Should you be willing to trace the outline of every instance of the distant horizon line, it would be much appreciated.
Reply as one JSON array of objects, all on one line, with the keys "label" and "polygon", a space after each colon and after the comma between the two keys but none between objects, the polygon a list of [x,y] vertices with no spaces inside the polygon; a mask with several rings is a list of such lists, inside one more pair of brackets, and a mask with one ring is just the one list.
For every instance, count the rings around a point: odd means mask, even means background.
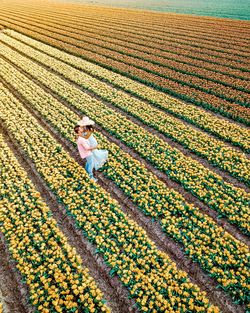
[{"label": "distant horizon line", "polygon": [[[230,15],[230,13],[226,14],[227,13],[218,14],[216,15],[212,13],[210,15],[208,12],[204,13],[186,12],[188,13],[177,11],[181,9],[172,10],[168,11],[163,8],[161,9],[145,7],[146,8],[132,6],[109,4],[101,3],[97,1],[81,0],[52,0],[52,2],[65,2],[92,6],[109,8],[120,9],[131,10],[140,11],[144,11],[153,13],[172,14],[183,15],[187,15],[199,17],[222,19],[240,21],[246,21],[244,22],[250,21],[250,15],[243,16],[239,17]],[[191,9],[192,11],[192,8],[188,8]]]}]

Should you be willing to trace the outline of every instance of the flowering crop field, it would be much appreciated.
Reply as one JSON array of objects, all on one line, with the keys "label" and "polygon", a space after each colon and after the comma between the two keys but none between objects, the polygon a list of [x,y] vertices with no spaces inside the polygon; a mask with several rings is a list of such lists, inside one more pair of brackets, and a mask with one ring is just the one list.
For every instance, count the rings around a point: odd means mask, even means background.
[{"label": "flowering crop field", "polygon": [[[61,313],[104,312],[179,312],[223,312],[227,313],[250,312],[250,157],[250,145],[249,22],[240,21],[61,3],[11,0],[0,2],[0,259],[0,313],[24,312]],[[109,160],[96,174],[98,181],[94,182],[89,179],[77,151],[73,129],[79,119],[85,114],[95,121],[95,135],[101,148],[109,150]]]}]

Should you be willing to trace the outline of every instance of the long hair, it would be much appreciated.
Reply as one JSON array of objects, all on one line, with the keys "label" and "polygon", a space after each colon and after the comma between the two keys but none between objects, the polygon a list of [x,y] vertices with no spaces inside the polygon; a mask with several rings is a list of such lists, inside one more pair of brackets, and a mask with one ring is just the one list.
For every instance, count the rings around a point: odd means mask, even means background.
[{"label": "long hair", "polygon": [[93,126],[94,125],[87,125],[86,128],[87,132],[88,131],[94,132],[95,130]]},{"label": "long hair", "polygon": [[74,131],[77,135],[81,126],[77,125],[74,127]]}]

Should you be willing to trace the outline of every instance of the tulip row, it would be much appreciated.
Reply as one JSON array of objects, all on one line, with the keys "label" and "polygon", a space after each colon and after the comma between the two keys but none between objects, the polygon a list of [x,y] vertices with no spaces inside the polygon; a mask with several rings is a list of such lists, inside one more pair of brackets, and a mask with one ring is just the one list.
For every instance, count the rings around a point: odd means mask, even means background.
[{"label": "tulip row", "polygon": [[42,200],[39,193],[35,189],[32,183],[27,176],[4,141],[2,136],[0,136],[0,150],[1,172],[0,180],[1,186],[1,191],[0,230],[4,235],[13,258],[17,262],[17,267],[27,285],[31,304],[36,307],[37,312],[83,312],[83,310],[88,310],[88,312],[110,312],[110,309],[104,304],[102,299],[103,295],[96,285],[93,279],[89,276],[87,268],[82,267],[82,262],[80,257],[76,254],[75,249],[70,246],[62,232],[59,229],[55,220],[51,217],[51,213],[49,209]]},{"label": "tulip row", "polygon": [[[147,22],[144,14],[142,19],[141,17],[139,23],[133,16],[132,18],[125,14],[125,17],[121,15],[119,17],[112,14],[106,17],[102,14],[101,18],[94,12],[87,11],[85,10],[80,13],[79,8],[73,13],[68,14],[78,17],[77,21],[81,21],[83,19],[91,19],[97,23],[105,23],[106,27],[110,24],[111,29],[115,26],[120,26],[120,29],[126,26],[129,30],[139,33],[146,37],[148,33],[153,39],[154,36],[163,40],[167,37],[180,38],[197,45],[197,43],[203,43],[207,44],[208,49],[218,50],[218,48],[230,48],[230,54],[236,50],[236,54],[240,52],[248,52],[248,42],[246,36],[248,30],[242,32],[243,37],[237,36],[240,31],[241,23],[237,23],[236,27],[229,29],[223,33],[223,29],[217,24],[216,27],[222,32],[219,33],[211,29],[211,24],[207,21],[200,24],[196,18],[191,27],[190,18],[184,27],[184,19],[179,24],[175,16],[173,19],[168,15],[167,21],[162,19],[157,21],[157,16],[154,14],[154,23],[152,24],[152,17]],[[235,49],[234,43],[239,45],[239,49]],[[60,13],[56,12],[58,16],[63,11],[61,7]],[[50,10],[48,13],[54,15],[54,12]],[[68,12],[64,11],[64,17]],[[198,30],[198,35],[194,32]],[[73,7],[72,13],[74,11]]]},{"label": "tulip row", "polygon": [[[225,49],[230,48],[229,54],[236,54],[231,57],[233,58],[237,55],[245,55],[246,52],[248,52],[248,42],[244,40],[240,39],[225,39],[225,38],[217,40],[215,36],[207,36],[207,34],[196,34],[193,30],[191,31],[181,30],[162,25],[160,31],[159,28],[160,24],[154,24],[148,25],[143,23],[143,20],[140,24],[137,22],[129,23],[123,19],[118,22],[114,22],[111,26],[111,31],[115,25],[116,26],[122,28],[126,22],[127,27],[124,31],[135,33],[139,33],[145,38],[152,38],[153,40],[158,39],[164,41],[169,41],[175,39],[177,43],[179,40],[185,44],[191,45],[195,44],[195,46],[201,44],[207,46],[203,47],[206,52],[206,47],[211,50],[219,51],[221,49],[224,56]],[[65,19],[69,24],[76,25],[83,24],[89,16],[81,16],[81,19],[77,20],[69,19]],[[95,27],[99,23],[102,27],[110,25],[110,21],[113,21],[113,17],[106,20],[98,20],[92,21]],[[58,13],[56,14],[50,11],[46,15],[50,21],[53,18],[59,18]],[[234,44],[238,46],[236,50]]]},{"label": "tulip row", "polygon": [[[168,50],[183,54],[183,53],[195,59],[197,58],[212,63],[217,63],[227,68],[228,71],[231,68],[229,67],[237,69],[242,68],[244,63],[245,67],[246,65],[243,58],[242,60],[243,64],[242,64],[239,64],[238,60],[231,53],[230,57],[225,55],[224,53],[220,54],[217,52],[206,51],[206,49],[196,49],[199,47],[193,47],[187,43],[182,44],[177,40],[169,40],[166,38],[155,38],[151,35],[148,35],[148,31],[143,33],[138,33],[138,27],[133,29],[128,32],[121,27],[125,26],[119,23],[115,28],[114,24],[110,25],[110,21],[106,21],[106,23],[103,23],[103,19],[95,22],[103,28],[109,27],[111,31],[115,30],[117,32],[127,35],[127,40],[131,37],[135,37],[140,40],[139,42],[147,40],[152,43],[146,46],[153,46],[160,50],[164,51],[168,51]],[[166,42],[168,46],[166,48]],[[243,75],[245,74],[240,71]],[[211,45],[208,46],[211,48]],[[235,53],[239,52],[239,50]]]},{"label": "tulip row", "polygon": [[[69,35],[72,38],[85,41],[88,43],[112,50],[113,51],[133,57],[139,58],[140,66],[148,71],[151,71],[160,76],[172,79],[182,84],[186,84],[190,86],[225,99],[231,102],[235,102],[245,106],[249,99],[248,94],[244,90],[249,91],[249,85],[247,81],[240,80],[229,78],[233,80],[231,84],[227,82],[223,84],[220,78],[217,79],[214,77],[215,73],[213,72],[206,77],[199,75],[199,70],[197,67],[191,68],[187,65],[181,64],[175,61],[166,60],[163,58],[155,56],[157,50],[152,51],[149,55],[144,49],[141,51],[137,49],[127,47],[124,42],[104,39],[103,36],[86,32],[87,31],[80,31],[74,28],[69,28],[67,24],[63,24],[59,23],[58,30],[61,26],[68,31],[64,33],[68,36],[70,32],[74,33]],[[46,26],[50,24],[55,26],[55,22],[50,23],[46,19]],[[41,15],[40,17],[40,23],[42,20]]]},{"label": "tulip row", "polygon": [[[124,29],[123,24],[125,23],[126,27],[128,27],[128,21],[125,21],[123,17],[121,16],[119,19],[118,23],[113,22],[115,23],[110,24],[110,15],[107,20],[104,17],[102,11],[102,18],[100,19],[95,12],[94,16],[88,14],[90,8],[88,8],[88,11],[83,11],[81,15],[79,17],[79,12],[80,8],[78,7],[73,16],[78,16],[77,21],[81,21],[83,16],[89,20],[89,19],[93,20],[97,23],[104,28],[108,28],[107,27],[111,30],[115,29],[119,31],[124,31]],[[153,25],[152,25],[150,21],[150,29],[145,32],[141,32],[140,29],[145,19],[145,16],[143,16],[143,19],[140,19],[140,25],[130,29],[130,34],[136,34],[136,36],[141,36],[139,35],[140,33],[143,38],[147,37],[148,33],[152,28]],[[71,12],[75,9],[72,6],[70,12],[63,10],[61,6],[57,11],[56,9],[57,15],[61,16],[62,12],[63,14],[64,12],[63,17],[64,20],[66,14],[67,15],[72,16]],[[232,32],[235,32],[235,28],[231,31],[227,31],[223,37],[224,38],[228,37],[228,34],[230,34],[230,40],[232,37]],[[174,26],[172,25],[176,23],[176,17],[174,20],[170,19],[168,21],[172,20],[171,25],[171,27],[169,24],[167,31],[173,27]],[[237,29],[237,40],[244,40],[241,38],[239,38],[239,34],[241,30],[242,29]],[[200,23],[196,20],[194,25],[193,23],[192,34],[193,32],[193,28],[199,24]],[[185,29],[187,28],[183,29],[183,25],[182,23],[181,31],[179,31],[183,37],[183,31],[187,30]],[[40,7],[39,12],[45,11],[44,7]],[[150,35],[151,42],[156,43],[153,37],[151,36]],[[202,29],[206,28],[206,24],[202,23]],[[47,9],[46,7],[46,11],[49,11],[50,15],[51,13],[51,8]],[[206,40],[208,38],[207,33],[208,32],[205,32],[205,36]],[[239,66],[238,59],[236,61],[236,67]],[[32,7],[32,16],[34,12],[34,7]],[[223,31],[220,26],[220,33]],[[154,22],[156,23],[155,19],[156,17],[155,15],[154,17]],[[29,6],[28,12],[30,12],[31,11]],[[199,28],[199,32],[201,32],[201,28]],[[112,17],[111,15],[112,20],[114,19],[113,15]],[[213,42],[217,41],[214,38]],[[228,64],[229,60],[225,62]],[[8,7],[9,10],[12,7]],[[55,12],[54,8],[52,12]],[[121,21],[124,21],[124,23],[121,23]],[[5,10],[6,8],[6,3],[5,5]],[[190,47],[188,50],[192,49]],[[208,46],[211,47],[211,44]],[[2,7],[3,11],[4,7]],[[216,55],[217,57],[218,59],[218,55]],[[17,10],[16,8],[15,13]],[[128,16],[125,17],[128,18]],[[209,24],[208,21],[207,24]],[[188,27],[188,25],[185,26]],[[159,33],[162,34],[162,32]],[[233,57],[232,54],[231,57]],[[214,31],[213,34],[215,33]],[[238,45],[239,47],[239,42]],[[182,49],[183,51],[183,46]]]},{"label": "tulip row", "polygon": [[[70,44],[74,48],[69,51],[84,57],[85,58],[90,61],[131,78],[148,86],[153,87],[157,90],[165,92],[180,99],[194,104],[220,114],[247,125],[250,125],[250,114],[247,108],[238,104],[229,102],[216,96],[204,92],[168,79],[160,77],[148,72],[141,68],[136,67],[125,61],[117,60],[113,53],[106,54],[101,54],[99,48],[90,49],[86,46],[82,48],[75,47],[75,45],[72,41]],[[59,35],[53,35],[53,38],[57,37],[56,39],[62,41],[62,38],[59,39]],[[69,42],[66,38],[65,43]],[[65,44],[61,45],[65,47]]]},{"label": "tulip row", "polygon": [[[66,64],[36,50],[1,33],[0,39],[4,42],[25,54],[29,57],[42,63],[83,87],[93,92],[103,99],[118,107],[139,119],[145,124],[150,126],[160,131],[160,132],[176,141],[195,153],[207,159],[213,164],[227,171],[232,175],[250,185],[250,162],[244,154],[236,150],[231,148],[220,141],[211,137],[204,133],[196,130],[189,126],[184,124],[176,118],[169,116],[147,104],[126,94],[125,92],[115,89],[107,84]],[[31,65],[27,62],[22,62],[22,68],[28,71]],[[15,54],[18,59],[17,53],[13,53],[12,59],[15,63]],[[39,67],[33,70],[39,70]]]},{"label": "tulip row", "polygon": [[[141,25],[148,24],[153,27],[156,26],[167,27],[170,29],[179,30],[179,33],[184,33],[185,30],[191,33],[195,32],[202,35],[206,38],[212,38],[217,41],[222,38],[236,40],[234,39],[241,40],[246,43],[247,39],[246,37],[249,28],[246,21],[233,21],[236,23],[232,23],[231,20],[205,19],[202,17],[183,15],[167,15],[165,19],[162,18],[162,16],[158,16],[154,14],[154,23],[152,26],[152,15],[146,16],[146,14],[143,14],[143,19],[140,20],[141,24],[136,21],[133,15],[125,13],[123,17],[121,13],[119,17],[112,12],[108,12],[104,18],[104,15],[102,20],[106,19],[107,23],[112,17],[113,24],[121,22],[131,24],[137,23],[138,28]],[[96,11],[92,12],[92,16],[96,17]],[[79,6],[77,12],[74,13],[79,14]],[[159,27],[155,27],[159,32]],[[86,15],[86,11],[84,11],[85,15]]]},{"label": "tulip row", "polygon": [[[241,50],[232,48],[231,45],[229,50],[225,47],[213,47],[214,42],[205,43],[198,40],[191,40],[185,36],[181,35],[173,34],[167,34],[167,32],[163,32],[161,31],[157,33],[151,31],[152,27],[146,27],[146,28],[130,26],[127,22],[126,25],[126,29],[132,32],[136,32],[144,37],[152,38],[152,40],[156,40],[164,42],[170,44],[170,45],[174,43],[181,46],[187,49],[191,48],[202,50],[202,54],[213,55],[219,58],[226,59],[238,62],[242,62],[240,66],[239,63],[237,67],[248,64],[246,59],[248,55],[248,50],[242,51]],[[12,9],[5,11],[3,7],[3,13],[5,12],[9,15],[14,19],[22,16],[25,20],[34,25],[42,24],[43,20],[47,22],[44,26],[49,25],[50,17],[46,19],[42,19],[42,16],[39,16],[39,23],[36,23],[38,18],[32,19],[33,15],[28,14],[25,10],[23,11],[19,9],[19,14],[17,10]],[[124,27],[123,23],[119,23],[119,28]],[[108,22],[110,26],[110,18]],[[102,24],[102,21],[98,22]]]},{"label": "tulip row", "polygon": [[[160,67],[156,70],[164,76],[168,73],[171,76],[176,76],[179,71],[178,79],[181,79],[181,73],[191,75],[190,77],[186,75],[183,76],[183,80],[200,87],[204,86],[205,89],[209,88],[209,92],[214,90],[215,94],[221,96],[230,101],[237,101],[237,99],[244,104],[247,94],[238,92],[235,99],[235,93],[234,89],[241,90],[248,90],[248,82],[243,80],[206,70],[202,68],[188,64],[176,61],[176,56],[169,59],[164,56],[157,55],[160,50],[156,48],[147,47],[128,41],[128,37],[124,36],[124,40],[111,36],[109,31],[105,37],[104,37],[102,28],[95,31],[93,29],[89,30],[82,30],[82,25],[77,25],[75,21],[61,20],[58,16],[46,15],[44,18],[39,11],[39,21],[44,22],[48,25],[57,25],[74,33],[72,36],[77,39],[92,40],[100,39],[100,45],[105,45],[112,50],[117,50],[117,46],[126,48],[125,53],[131,55],[135,55],[139,58],[170,69],[167,73],[165,69]],[[22,16],[28,12],[22,11]],[[33,18],[35,18],[37,14],[33,14]],[[198,81],[193,81],[197,77]],[[210,87],[211,81],[213,81],[212,85]],[[153,45],[151,41],[149,45]],[[133,50],[129,50],[130,47]],[[227,87],[232,87],[233,89],[229,88]]]},{"label": "tulip row", "polygon": [[20,30],[16,25],[21,27],[21,31],[26,33],[24,29],[28,27],[28,33],[35,31],[35,37],[39,40],[41,35],[45,38],[45,42],[48,42],[48,36],[49,38],[49,42],[58,47],[68,51],[82,56],[86,59],[129,77],[134,79],[147,85],[152,86],[158,90],[164,91],[183,100],[188,101],[197,105],[204,107],[233,119],[249,125],[250,114],[248,109],[236,103],[231,103],[216,96],[188,86],[179,83],[175,81],[158,76],[143,69],[138,67],[138,58],[135,63],[135,66],[131,65],[126,56],[120,54],[118,61],[113,52],[111,56],[110,50],[101,52],[102,48],[92,45],[92,47],[63,35],[52,32],[46,28],[40,26],[38,27],[30,25],[25,26],[25,21],[19,22],[12,19],[10,23],[8,22],[9,16],[3,19],[5,25],[9,26],[13,29]]},{"label": "tulip row", "polygon": [[[121,28],[125,26],[127,31],[135,32],[145,37],[152,38],[152,40],[158,40],[170,44],[174,42],[181,45],[189,47],[194,47],[202,50],[204,54],[213,55],[214,53],[217,57],[226,58],[237,61],[237,57],[239,57],[239,60],[247,63],[246,59],[248,54],[248,46],[243,45],[237,49],[232,46],[227,45],[217,41],[217,42],[206,39],[197,38],[193,39],[193,36],[189,34],[181,33],[177,31],[170,31],[169,29],[162,27],[162,30],[152,31],[152,26],[147,26],[137,22],[135,26],[128,23],[127,24],[125,20],[121,20],[117,23],[113,23]],[[105,24],[110,23],[113,20],[109,18],[108,19]],[[97,21],[102,25],[103,21]]]},{"label": "tulip row", "polygon": [[[94,23],[105,23],[107,28],[108,22],[112,29],[113,26],[120,26],[120,30],[125,25],[130,30],[135,32],[136,31],[146,37],[148,33],[152,37],[160,38],[164,39],[169,37],[184,40],[186,42],[198,44],[207,44],[208,49],[218,50],[218,48],[227,48],[235,50],[235,46],[229,44],[237,43],[239,46],[238,54],[239,51],[246,52],[248,47],[246,39],[234,38],[227,38],[223,37],[218,40],[218,34],[213,33],[213,36],[209,36],[206,32],[202,34],[203,30],[199,25],[199,23],[196,19],[196,28],[199,27],[200,34],[196,34],[193,30],[195,27],[194,23],[191,31],[184,29],[183,24],[181,30],[175,27],[176,18],[172,20],[169,24],[171,17],[168,21],[168,26],[164,25],[163,20],[157,21],[157,16],[154,15],[155,19],[153,25],[151,21],[146,22],[145,17],[139,21],[133,18],[134,19],[129,18],[128,15],[118,17],[113,15],[113,14],[106,17],[105,18],[103,14],[101,17],[90,12],[90,10],[85,10],[81,13],[77,10],[70,12],[71,17],[76,15],[79,19],[75,20],[80,21],[87,18],[89,20],[92,16]],[[48,16],[60,16],[61,11],[55,13],[50,9],[48,12]],[[206,26],[203,22],[203,27]],[[64,10],[64,17],[66,15]]]},{"label": "tulip row", "polygon": [[[140,18],[135,19],[135,13],[128,10],[116,11],[106,8],[105,9],[96,7],[94,8],[88,7],[88,10],[80,6],[76,6],[74,5],[66,8],[59,6],[55,9],[51,10],[51,7],[41,8],[51,13],[55,12],[59,15],[68,16],[73,15],[77,17],[77,20],[81,20],[83,17],[91,19],[97,22],[105,21],[112,26],[118,24],[123,26],[125,22],[128,25],[136,25],[135,29],[139,30],[144,26],[150,26],[150,30],[155,30],[159,33],[159,29],[163,29],[169,31],[169,32],[178,30],[180,34],[188,35],[198,33],[199,36],[206,39],[211,38],[215,40],[226,40],[230,42],[229,40],[237,40],[239,43],[244,42],[247,44],[246,34],[248,34],[246,27],[248,26],[246,21],[233,21],[236,23],[228,22],[227,20],[209,19],[204,20],[202,16],[202,20],[198,17],[193,17],[186,15],[165,15],[157,14],[146,12],[141,13],[137,12],[136,17],[140,16]],[[29,11],[32,7],[32,13],[35,7],[33,6],[29,8]],[[154,24],[152,24],[152,14],[154,18]],[[219,34],[218,30],[222,31]]]},{"label": "tulip row", "polygon": [[[96,32],[84,31],[79,28],[78,29],[73,26],[69,27],[68,23],[63,22],[58,23],[54,21],[49,22],[45,19],[46,26],[53,25],[58,25],[58,29],[62,27],[67,30],[66,35],[72,32],[70,37],[75,39],[87,41],[87,43],[94,44],[118,52],[141,59],[141,62],[146,61],[144,67],[154,72],[159,75],[167,78],[171,78],[182,83],[186,83],[205,91],[219,96],[232,102],[236,102],[244,105],[248,98],[248,94],[243,92],[242,93],[238,90],[248,91],[249,87],[247,81],[226,76],[220,75],[217,79],[215,71],[209,72],[191,65],[186,65],[182,63],[176,62],[176,60],[170,60],[160,56],[156,56],[159,49],[149,47],[149,51],[144,47],[138,45],[134,45],[129,42],[115,39],[113,37],[107,38],[103,38],[103,35],[99,34],[99,30]],[[38,20],[43,21],[41,14]],[[235,93],[235,89],[237,89],[238,93]]]},{"label": "tulip row", "polygon": [[[245,272],[247,261],[247,247],[236,240],[221,228],[216,225],[213,220],[203,214],[196,208],[185,202],[182,196],[173,190],[169,189],[143,166],[138,162],[134,160],[115,145],[110,143],[103,135],[97,133],[97,137],[101,143],[102,147],[109,150],[109,161],[103,169],[105,176],[114,181],[117,186],[121,188],[128,197],[148,216],[160,221],[163,231],[177,241],[184,245],[185,253],[189,255],[192,259],[196,261],[217,280],[224,290],[230,293],[234,299],[245,302],[245,298],[248,291],[243,285],[240,289],[241,282],[246,280]],[[70,110],[27,78],[10,67],[9,72],[4,75],[9,77],[8,81],[12,83],[32,107],[41,114],[43,118],[47,121],[72,143],[75,144],[75,139],[72,131],[76,120],[81,118]],[[228,271],[226,267],[234,265],[234,270]],[[228,260],[227,254],[231,255],[231,260]],[[220,258],[220,262],[214,261],[216,258]],[[4,73],[6,70],[2,67]]]},{"label": "tulip row", "polygon": [[[172,64],[177,67],[181,64],[184,66],[187,72],[192,72],[193,75],[202,76],[223,84],[239,88],[241,90],[248,89],[247,85],[243,79],[249,80],[247,73],[221,65],[207,62],[207,60],[200,60],[194,55],[189,55],[189,52],[175,49],[171,46],[167,46],[168,50],[163,49],[163,45],[153,41],[153,39],[145,36],[139,36],[130,32],[123,31],[117,27],[115,30],[103,28],[102,23],[94,24],[86,20],[79,22],[71,19],[67,20],[67,26],[71,25],[76,29],[82,29],[83,25],[92,27],[85,33],[93,34],[96,36],[105,36],[112,42],[117,44],[126,45],[137,50],[145,52],[158,62],[160,60],[161,63]],[[57,21],[58,15],[53,17],[53,21]],[[152,40],[155,46],[152,49]],[[48,17],[52,18],[51,14]],[[61,24],[61,19],[59,19],[60,22]]]},{"label": "tulip row", "polygon": [[[67,20],[67,26],[73,22],[74,27],[79,26],[82,30],[84,26],[89,27],[88,32],[95,33],[109,37],[113,39],[119,39],[126,42],[126,44],[133,45],[132,47],[140,48],[139,50],[143,47],[143,51],[166,58],[173,61],[178,61],[182,63],[185,63],[191,66],[196,66],[196,70],[201,71],[202,75],[206,75],[206,70],[223,74],[223,76],[219,75],[218,78],[221,81],[230,79],[230,83],[233,84],[232,77],[246,79],[248,80],[248,74],[239,70],[228,67],[228,59],[225,65],[220,65],[215,58],[208,61],[209,56],[204,58],[201,53],[199,53],[189,49],[186,51],[182,48],[176,48],[169,43],[168,47],[163,47],[164,41],[158,41],[151,37],[148,37],[147,34],[139,35],[131,30],[128,32],[124,29],[113,24],[111,26],[109,22],[105,23],[101,20],[91,22],[87,19],[81,20],[81,16],[77,21],[71,15],[66,18],[66,14],[63,15],[63,20]],[[55,16],[50,10],[47,16],[54,19],[59,17],[58,12]],[[44,8],[43,11],[39,10],[39,17],[44,14]],[[153,43],[154,48],[151,48]],[[61,17],[59,21],[62,21]]]},{"label": "tulip row", "polygon": [[[242,91],[236,90],[218,83],[187,74],[186,71],[181,69],[177,71],[174,69],[163,67],[153,63],[149,60],[144,60],[139,51],[127,49],[125,51],[121,50],[117,51],[117,45],[113,45],[102,41],[101,42],[91,37],[89,39],[84,35],[79,35],[75,33],[71,33],[65,29],[65,27],[58,28],[52,23],[46,22],[44,25],[41,20],[37,23],[32,20],[30,25],[38,25],[46,30],[49,30],[54,33],[58,33],[68,42],[73,43],[77,46],[91,51],[103,56],[108,55],[115,63],[119,61],[121,69],[125,66],[131,67],[136,75],[141,73],[141,71],[145,72],[144,79],[151,81],[162,90],[169,89],[171,94],[171,85],[173,91],[175,90],[178,94],[185,91],[186,88],[190,88],[191,94],[190,91],[187,95],[197,97],[203,101],[208,102],[212,100],[211,97],[214,97],[219,105],[221,100],[225,105],[230,107],[230,105],[237,108],[237,105],[248,106],[249,104],[249,95]],[[201,99],[201,94],[203,98]]]},{"label": "tulip row", "polygon": [[[101,26],[103,32],[109,25],[109,28],[112,33],[116,31],[125,34],[134,34],[138,36],[144,37],[144,39],[150,38],[154,39],[163,37],[163,40],[168,36],[177,38],[176,36],[187,39],[190,41],[197,40],[197,42],[201,42],[210,43],[209,48],[216,46],[227,48],[232,48],[232,45],[238,45],[239,49],[237,49],[238,54],[241,51],[246,52],[248,47],[248,40],[245,38],[233,37],[232,32],[228,38],[222,34],[216,34],[213,32],[211,36],[209,32],[203,31],[199,27],[199,34],[197,31],[198,22],[196,19],[196,28],[194,24],[191,31],[183,28],[183,23],[181,29],[178,24],[176,26],[172,24],[176,22],[176,20],[172,20],[171,25],[165,25],[155,21],[155,25],[150,22],[150,29],[145,19],[140,21],[140,24],[130,19],[126,16],[127,20],[114,18],[114,16],[111,16],[107,19],[102,16],[101,20],[95,13],[95,16],[89,12],[85,11],[79,14],[79,9],[73,13],[74,10],[70,12],[63,10],[62,7],[56,12],[50,8],[29,8],[29,11],[23,9],[20,7],[14,11],[26,14],[32,12],[32,16],[33,16],[40,12],[41,16],[46,16],[50,20],[58,20],[63,18],[63,21],[67,21],[68,25],[82,26],[86,24],[91,25],[90,29],[98,29],[98,26]],[[129,27],[129,31],[123,28],[125,23]],[[74,15],[78,17],[77,19],[73,19]],[[154,31],[154,27],[156,27],[156,32]],[[110,21],[114,22],[111,25]],[[161,29],[159,32],[159,25]],[[153,37],[155,33],[156,38]]]},{"label": "tulip row", "polygon": [[248,152],[250,152],[250,133],[247,129],[219,118],[203,110],[191,105],[188,105],[165,94],[148,87],[116,73],[110,71],[99,66],[64,52],[58,49],[42,43],[29,37],[8,29],[9,30],[5,30],[5,34],[60,60],[85,72],[108,82],[115,86],[120,88],[130,93],[150,102],[150,103],[163,109],[183,119],[188,121],[202,129],[203,129],[213,134],[242,148]]},{"label": "tulip row", "polygon": [[[185,156],[178,150],[172,147],[162,140],[135,124],[125,117],[111,109],[101,102],[83,92],[70,84],[61,78],[53,74],[20,55],[17,57],[16,53],[7,47],[1,47],[1,53],[4,53],[5,57],[10,59],[20,66],[24,65],[29,67],[29,73],[71,104],[71,105],[92,118],[105,129],[132,148],[143,157],[168,175],[172,179],[181,183],[184,187],[206,203],[212,208],[217,210],[224,216],[237,225],[244,231],[248,233],[250,229],[247,221],[249,214],[249,195],[243,190],[235,187],[228,183],[224,182],[222,178],[209,170],[193,159]],[[2,67],[5,62],[1,61]],[[10,71],[6,78],[10,75]]]},{"label": "tulip row", "polygon": [[195,285],[191,283],[185,272],[179,270],[166,254],[157,249],[152,241],[147,237],[146,232],[124,214],[120,209],[116,201],[111,198],[101,187],[90,181],[84,169],[74,161],[52,137],[37,122],[9,92],[1,87],[1,93],[4,100],[1,104],[1,118],[15,140],[34,163],[39,173],[44,179],[50,188],[75,220],[77,226],[90,241],[96,245],[96,252],[103,256],[106,263],[111,269],[110,274],[118,276],[136,302],[139,309],[143,312],[175,312],[179,310],[199,312],[218,312],[218,308],[210,304],[204,293]]}]

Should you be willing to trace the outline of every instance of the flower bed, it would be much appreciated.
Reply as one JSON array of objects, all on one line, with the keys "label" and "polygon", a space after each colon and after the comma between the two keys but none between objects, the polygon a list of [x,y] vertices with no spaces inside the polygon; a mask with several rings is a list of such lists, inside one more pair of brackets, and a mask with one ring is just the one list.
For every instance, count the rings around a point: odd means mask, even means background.
[{"label": "flower bed", "polygon": [[[166,234],[184,246],[185,252],[191,258],[199,263],[210,275],[216,279],[223,289],[232,295],[234,299],[245,301],[244,298],[248,291],[244,286],[239,287],[240,282],[246,280],[246,270],[248,255],[248,248],[230,235],[222,228],[217,226],[215,222],[192,205],[186,202],[182,196],[173,190],[170,189],[153,175],[143,166],[124,152],[117,146],[109,142],[106,137],[97,132],[97,136],[102,147],[109,150],[109,161],[103,169],[104,174],[116,184],[138,207],[146,215],[160,222],[163,230]],[[43,118],[47,121],[75,146],[75,139],[72,130],[76,122],[80,117],[76,114],[67,108],[53,97],[17,71],[9,66],[9,73],[5,71],[4,65],[2,67],[4,76],[16,87],[32,108],[39,112]],[[229,261],[228,257],[229,253],[231,257]],[[227,270],[233,266],[234,269]]]},{"label": "flower bed", "polygon": [[77,88],[68,83],[59,77],[53,74],[18,54],[7,47],[2,47],[1,53],[21,67],[25,66],[26,69],[37,79],[42,82],[56,93],[69,102],[72,106],[77,108],[90,117],[112,134],[132,148],[143,157],[165,173],[172,179],[177,181],[196,196],[207,204],[212,208],[220,212],[222,216],[226,216],[231,222],[237,225],[245,232],[249,234],[249,225],[247,221],[249,214],[249,196],[243,189],[237,188],[226,182],[218,175],[212,172],[195,160],[184,155],[178,150],[172,147],[162,140],[133,123],[128,119],[111,109],[101,102],[91,97]]},{"label": "flower bed", "polygon": [[50,188],[56,195],[59,201],[64,204],[68,212],[75,220],[77,226],[88,240],[97,246],[96,252],[102,256],[107,264],[111,269],[110,274],[119,276],[122,283],[127,287],[130,294],[135,300],[139,309],[144,312],[163,312],[168,311],[173,312],[180,308],[185,311],[190,310],[202,312],[218,312],[218,308],[211,305],[203,292],[189,280],[186,273],[177,269],[176,264],[171,261],[167,255],[156,248],[153,242],[149,240],[144,230],[122,213],[116,201],[111,198],[102,188],[90,181],[84,169],[76,163],[50,135],[47,131],[40,127],[35,120],[10,93],[1,88],[1,95],[6,101],[1,106],[1,118],[14,138],[35,164],[38,171]]},{"label": "flower bed", "polygon": [[[90,276],[87,268],[82,266],[82,261],[80,257],[72,247],[67,243],[67,239],[58,227],[56,222],[52,215],[50,210],[46,205],[25,172],[19,164],[13,153],[8,147],[0,134],[0,151],[1,171],[0,180],[1,192],[0,201],[1,205],[0,214],[0,230],[3,234],[6,240],[10,252],[22,277],[28,288],[29,294],[29,302],[36,308],[36,312],[50,313],[59,312],[111,312],[109,308],[104,304],[102,293],[96,285],[95,281]],[[3,95],[1,91],[1,101]]]}]

